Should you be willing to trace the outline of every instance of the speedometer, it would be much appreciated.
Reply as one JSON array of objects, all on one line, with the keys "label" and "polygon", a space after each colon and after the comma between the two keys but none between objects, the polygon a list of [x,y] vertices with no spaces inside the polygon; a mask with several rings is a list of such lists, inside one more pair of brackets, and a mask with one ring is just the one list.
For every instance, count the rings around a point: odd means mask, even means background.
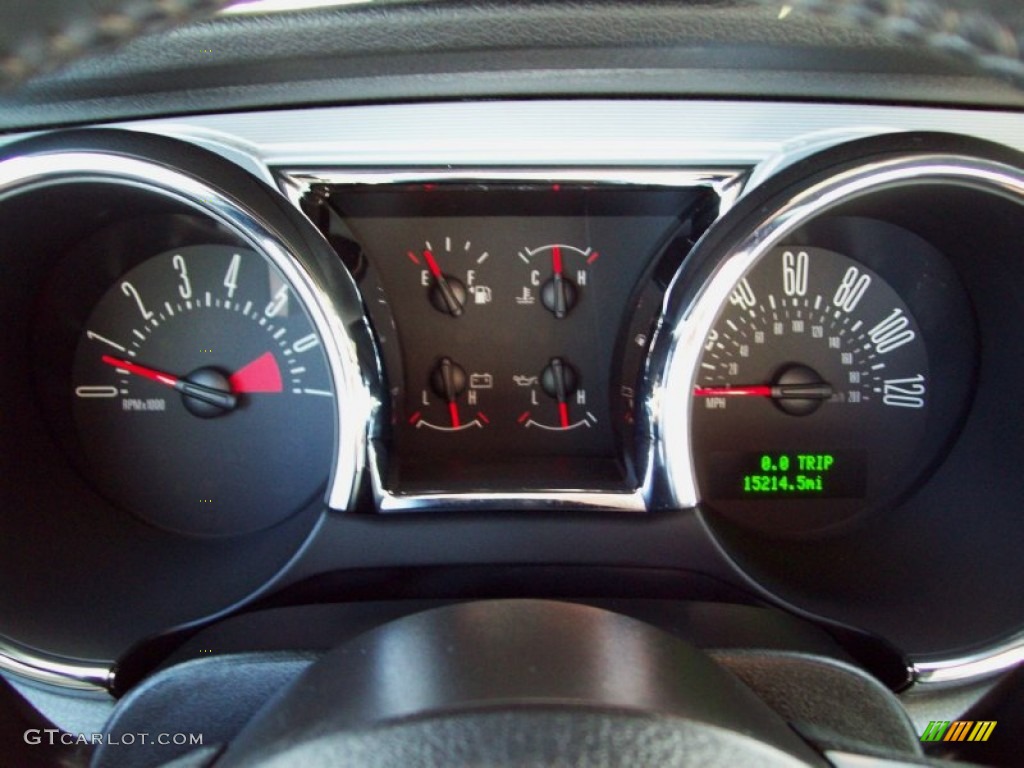
[{"label": "speedometer", "polygon": [[821,247],[773,248],[738,282],[705,340],[693,391],[693,441],[701,449],[694,454],[698,479],[707,503],[717,510],[735,515],[755,515],[779,499],[798,500],[802,508],[862,507],[890,495],[903,479],[926,429],[929,406],[929,364],[927,350],[913,313],[891,286],[874,271],[847,256]]}]

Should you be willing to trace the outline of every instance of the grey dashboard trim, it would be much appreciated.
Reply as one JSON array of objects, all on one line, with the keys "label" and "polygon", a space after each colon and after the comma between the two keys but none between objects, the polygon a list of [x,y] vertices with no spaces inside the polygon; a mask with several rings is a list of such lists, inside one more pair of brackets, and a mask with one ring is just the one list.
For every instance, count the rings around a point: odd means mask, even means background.
[{"label": "grey dashboard trim", "polygon": [[1024,151],[1020,114],[1011,112],[882,105],[700,100],[538,100],[374,105],[204,115],[119,123],[120,127],[171,135],[207,146],[271,182],[270,167],[362,168],[533,167],[754,167],[751,187],[779,169],[815,151],[863,136],[910,130],[941,130],[987,139]]}]

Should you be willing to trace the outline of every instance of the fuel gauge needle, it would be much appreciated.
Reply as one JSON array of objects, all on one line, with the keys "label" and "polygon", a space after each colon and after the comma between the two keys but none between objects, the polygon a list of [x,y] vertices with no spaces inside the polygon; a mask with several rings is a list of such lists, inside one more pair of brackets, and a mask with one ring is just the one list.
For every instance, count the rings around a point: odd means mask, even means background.
[{"label": "fuel gauge needle", "polygon": [[213,387],[201,385],[162,371],[108,355],[103,355],[101,359],[104,363],[127,372],[156,382],[174,389],[183,394],[226,410],[234,409],[238,405],[237,396]]},{"label": "fuel gauge needle", "polygon": [[463,311],[463,307],[460,301],[456,295],[449,281],[440,268],[433,254],[430,250],[424,250],[423,255],[430,271],[435,280],[444,302],[449,312],[452,316],[457,317],[461,315]]}]

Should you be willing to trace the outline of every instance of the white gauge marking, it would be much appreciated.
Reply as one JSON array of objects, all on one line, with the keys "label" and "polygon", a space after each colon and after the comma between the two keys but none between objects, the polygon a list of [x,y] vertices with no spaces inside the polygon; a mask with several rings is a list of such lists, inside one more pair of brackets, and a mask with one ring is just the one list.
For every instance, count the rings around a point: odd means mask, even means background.
[{"label": "white gauge marking", "polygon": [[127,296],[134,299],[142,315],[144,320],[148,321],[153,317],[153,313],[146,309],[136,288],[129,282],[126,281],[121,284],[122,292]]},{"label": "white gauge marking", "polygon": [[126,351],[125,347],[99,334],[95,333],[90,330],[87,330],[86,335],[88,339],[102,342],[122,352]]},{"label": "white gauge marking", "polygon": [[228,290],[228,298],[232,299],[237,288],[237,280],[240,267],[241,255],[236,252],[232,257],[224,279],[223,284]]},{"label": "white gauge marking", "polygon": [[192,289],[190,279],[188,275],[187,266],[183,256],[176,254],[172,258],[172,265],[176,271],[178,271],[181,284],[178,288],[182,299],[189,299],[192,295]]},{"label": "white gauge marking", "polygon": [[557,431],[561,432],[568,431],[581,427],[591,428],[591,423],[589,420],[585,419],[565,427],[557,426],[553,426],[542,424],[530,418],[524,425],[524,428],[535,427],[548,431]]},{"label": "white gauge marking", "polygon": [[417,429],[424,427],[438,431],[447,432],[456,432],[471,428],[484,428],[478,419],[474,419],[473,421],[463,424],[458,427],[447,427],[433,424],[421,419],[415,425]]},{"label": "white gauge marking", "polygon": [[118,396],[119,392],[118,387],[107,385],[83,385],[75,388],[75,393],[78,398],[110,398]]}]

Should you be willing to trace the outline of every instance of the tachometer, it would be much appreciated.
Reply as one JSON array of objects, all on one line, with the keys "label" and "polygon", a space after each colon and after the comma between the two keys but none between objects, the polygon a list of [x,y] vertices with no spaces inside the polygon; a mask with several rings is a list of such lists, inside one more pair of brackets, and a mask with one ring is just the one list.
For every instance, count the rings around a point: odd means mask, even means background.
[{"label": "tachometer", "polygon": [[326,483],[332,457],[334,393],[321,342],[302,307],[279,272],[255,251],[223,245],[198,245],[157,254],[123,275],[100,299],[88,317],[75,354],[72,375],[73,413],[81,446],[97,488],[122,507],[163,528],[194,534],[217,535],[238,534],[265,528],[303,507]]},{"label": "tachometer", "polygon": [[900,486],[926,428],[929,405],[929,362],[926,348],[912,311],[876,272],[842,254],[816,247],[778,247],[769,252],[736,286],[705,341],[693,392],[693,441],[700,449],[695,455],[698,482],[709,505],[734,515],[754,515],[777,499],[799,500],[802,507],[861,507],[888,496]]}]

